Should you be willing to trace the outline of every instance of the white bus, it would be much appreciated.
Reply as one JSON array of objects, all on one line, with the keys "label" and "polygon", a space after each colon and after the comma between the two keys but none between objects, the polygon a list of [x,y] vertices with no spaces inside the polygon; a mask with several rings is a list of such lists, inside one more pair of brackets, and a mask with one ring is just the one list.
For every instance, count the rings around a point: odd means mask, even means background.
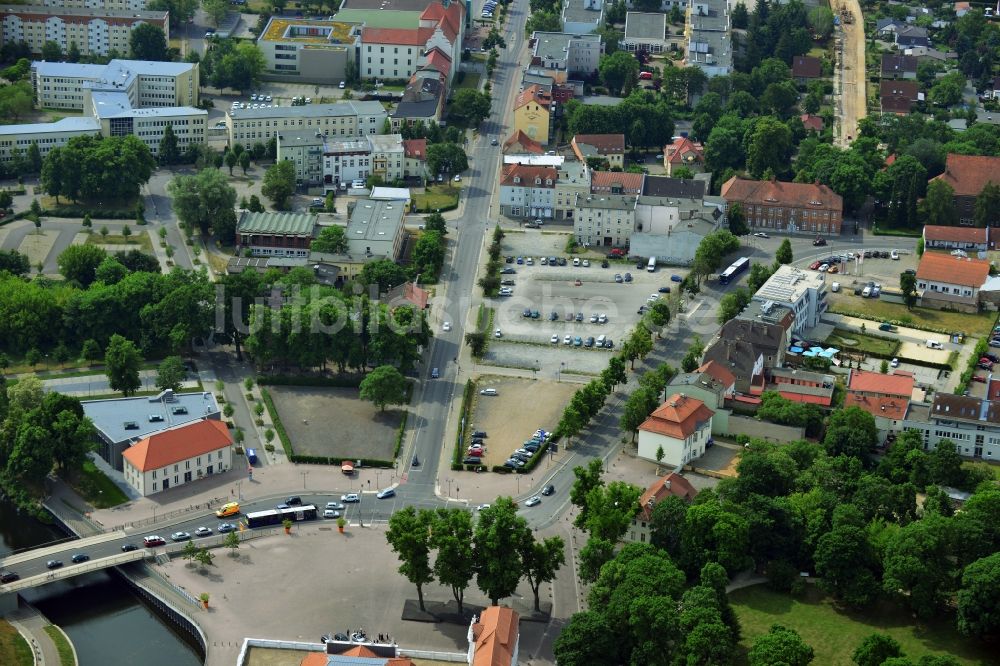
[{"label": "white bus", "polygon": [[656,256],[649,258],[647,265],[647,271],[651,273],[656,271]]}]

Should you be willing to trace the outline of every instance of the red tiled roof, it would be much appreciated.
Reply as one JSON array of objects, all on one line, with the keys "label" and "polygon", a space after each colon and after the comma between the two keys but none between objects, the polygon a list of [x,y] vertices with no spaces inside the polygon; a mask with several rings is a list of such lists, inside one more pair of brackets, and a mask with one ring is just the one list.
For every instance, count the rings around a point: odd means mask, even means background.
[{"label": "red tiled roof", "polygon": [[362,43],[369,44],[383,44],[413,46],[424,46],[433,33],[433,28],[414,28],[410,29],[398,28],[374,28],[364,27],[361,34]]},{"label": "red tiled roof", "polygon": [[403,292],[404,298],[420,308],[424,310],[427,306],[429,297],[429,293],[425,290],[412,283],[408,282],[404,284]]},{"label": "red tiled roof", "polygon": [[823,130],[824,122],[820,116],[806,113],[801,115],[800,118],[805,128],[819,132]]},{"label": "red tiled roof", "polygon": [[157,469],[232,445],[232,440],[225,424],[218,420],[206,419],[192,423],[151,434],[123,452],[123,456],[136,468],[142,472]]},{"label": "red tiled roof", "polygon": [[989,380],[986,399],[993,401],[1000,400],[1000,379],[994,378]]},{"label": "red tiled roof", "polygon": [[642,173],[602,171],[593,171],[591,179],[591,193],[612,193],[612,189],[621,190],[613,193],[630,194],[640,194],[642,190],[643,177]]},{"label": "red tiled roof", "polygon": [[909,398],[893,397],[884,397],[878,398],[861,395],[848,392],[844,401],[844,408],[855,406],[877,417],[879,416],[893,420],[903,419],[909,406]]},{"label": "red tiled roof", "polygon": [[925,252],[918,265],[916,279],[949,284],[978,288],[982,286],[989,274],[990,261],[977,259],[958,257],[943,253],[933,252]]},{"label": "red tiled roof", "polygon": [[675,472],[671,472],[653,483],[642,495],[639,500],[640,512],[636,517],[647,522],[651,519],[653,507],[659,502],[669,496],[679,497],[689,502],[699,493],[684,476]]},{"label": "red tiled roof", "polygon": [[929,241],[933,240],[938,241],[977,244],[986,244],[988,232],[987,228],[982,228],[959,226],[925,225],[923,231],[925,240]]},{"label": "red tiled roof", "polygon": [[666,160],[672,164],[686,164],[704,161],[704,151],[701,143],[697,143],[686,137],[677,137],[671,144],[664,146],[664,153]]},{"label": "red tiled roof", "polygon": [[734,176],[722,186],[721,195],[728,202],[737,201],[744,204],[773,206],[780,205],[841,212],[843,207],[843,198],[825,185],[812,183],[793,183],[774,180],[768,181],[747,180]]},{"label": "red tiled roof", "polygon": [[674,394],[658,408],[640,425],[639,429],[645,431],[663,435],[677,439],[684,439],[695,432],[699,424],[709,420],[715,413],[700,400],[679,394]]},{"label": "red tiled roof", "polygon": [[909,399],[913,390],[914,380],[912,376],[897,374],[886,374],[858,369],[853,369],[851,373],[847,392],[856,391],[862,393],[876,393],[888,395],[901,396]]},{"label": "red tiled roof", "polygon": [[483,610],[477,622],[472,626],[474,649],[471,666],[510,666],[518,642],[519,624],[519,615],[509,607],[501,606],[489,606]]},{"label": "red tiled roof", "polygon": [[824,406],[829,406],[832,402],[832,396],[827,396],[801,393],[786,389],[780,387],[793,387],[796,385],[783,384],[778,387],[779,395],[789,400],[800,403],[813,404]]},{"label": "red tiled roof", "polygon": [[520,145],[525,152],[535,154],[544,154],[545,150],[544,146],[530,137],[522,130],[517,130],[514,134],[504,142],[503,149],[505,153],[514,145]]},{"label": "red tiled roof", "polygon": [[623,153],[625,149],[625,139],[624,134],[578,134],[572,138],[572,144],[583,144],[591,146],[601,155]]},{"label": "red tiled roof", "polygon": [[796,78],[819,78],[822,74],[822,64],[820,59],[816,57],[801,55],[793,57],[793,63],[791,71],[792,76]]},{"label": "red tiled roof", "polygon": [[423,67],[432,68],[441,73],[446,74],[450,71],[452,63],[452,59],[438,47],[434,47],[424,56],[426,61]]},{"label": "red tiled roof", "polygon": [[403,140],[404,153],[406,158],[417,159],[422,161],[426,160],[427,152],[427,139],[410,139],[408,140]]},{"label": "red tiled roof", "polygon": [[[554,167],[515,164],[506,166],[501,181],[501,185],[511,186],[534,187],[547,187],[554,188],[558,180],[558,170]],[[515,178],[519,178],[521,182],[515,182]],[[550,184],[546,184],[546,180],[550,180]],[[542,181],[536,184],[537,179]]]},{"label": "red tiled roof", "polygon": [[464,6],[462,2],[450,2],[446,8],[441,2],[433,2],[421,14],[420,19],[436,21],[442,28],[450,42],[454,43],[456,35],[461,31]]},{"label": "red tiled roof", "polygon": [[728,389],[734,385],[736,381],[735,375],[727,368],[720,363],[713,361],[709,361],[697,369],[697,372],[703,373],[707,373],[717,381],[724,387]]},{"label": "red tiled roof", "polygon": [[953,189],[956,195],[977,196],[989,181],[1000,184],[1000,157],[959,155],[955,154],[947,154],[945,172],[931,180],[941,179],[948,183]]},{"label": "red tiled roof", "polygon": [[551,95],[543,90],[539,85],[535,84],[527,88],[519,94],[515,101],[514,108],[516,110],[533,101],[538,104],[547,108],[551,102]]},{"label": "red tiled roof", "polygon": [[299,666],[327,666],[329,661],[328,656],[325,652],[314,652],[308,654],[300,661]]}]

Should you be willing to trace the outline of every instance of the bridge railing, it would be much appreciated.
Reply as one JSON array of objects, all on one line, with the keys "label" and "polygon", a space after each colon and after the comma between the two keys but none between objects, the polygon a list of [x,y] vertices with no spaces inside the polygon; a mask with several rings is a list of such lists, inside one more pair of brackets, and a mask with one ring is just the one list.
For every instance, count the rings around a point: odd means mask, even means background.
[{"label": "bridge railing", "polygon": [[[123,531],[127,529],[138,527],[144,527],[187,514],[193,511],[204,510],[209,510],[213,507],[219,507],[233,500],[231,497],[221,497],[219,498],[214,498],[206,502],[192,504],[185,507],[161,513],[155,511],[153,516],[148,518],[130,521],[115,526],[111,529],[118,531]],[[123,505],[123,509],[128,508],[128,505]]]},{"label": "bridge railing", "polygon": [[147,557],[152,557],[152,553],[140,550],[136,550],[88,561],[80,564],[72,564],[40,574],[23,578],[17,581],[0,586],[0,591],[7,592],[14,592],[87,573],[143,559]]}]

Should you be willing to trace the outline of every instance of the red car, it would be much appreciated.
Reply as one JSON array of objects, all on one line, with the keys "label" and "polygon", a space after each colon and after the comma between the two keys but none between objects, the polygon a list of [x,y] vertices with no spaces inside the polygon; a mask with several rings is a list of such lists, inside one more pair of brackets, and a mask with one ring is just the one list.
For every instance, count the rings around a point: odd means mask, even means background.
[{"label": "red car", "polygon": [[816,261],[809,265],[809,269],[813,270],[817,270],[822,264],[820,261]]},{"label": "red car", "polygon": [[152,547],[161,546],[166,543],[165,539],[157,535],[153,535],[144,537],[144,547]]},{"label": "red car", "polygon": [[981,376],[974,376],[970,379],[975,382],[982,383],[986,383],[986,378]]},{"label": "red car", "polygon": [[467,457],[478,457],[476,458],[482,457],[483,453],[482,449],[469,449],[467,452]]}]

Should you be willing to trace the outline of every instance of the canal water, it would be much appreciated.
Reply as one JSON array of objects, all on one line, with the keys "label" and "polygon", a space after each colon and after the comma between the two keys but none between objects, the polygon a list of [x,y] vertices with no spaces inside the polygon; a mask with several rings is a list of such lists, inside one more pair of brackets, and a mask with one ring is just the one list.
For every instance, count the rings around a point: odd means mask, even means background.
[{"label": "canal water", "polygon": [[[93,573],[42,586],[23,593],[24,597],[67,633],[75,646],[81,666],[110,666],[140,664],[147,666],[201,666],[202,660],[195,645],[164,618],[142,603],[126,584],[114,575],[106,573]],[[38,545],[65,537],[58,528],[47,526],[18,512],[15,506],[4,498],[0,498],[0,557],[14,550]]]}]

